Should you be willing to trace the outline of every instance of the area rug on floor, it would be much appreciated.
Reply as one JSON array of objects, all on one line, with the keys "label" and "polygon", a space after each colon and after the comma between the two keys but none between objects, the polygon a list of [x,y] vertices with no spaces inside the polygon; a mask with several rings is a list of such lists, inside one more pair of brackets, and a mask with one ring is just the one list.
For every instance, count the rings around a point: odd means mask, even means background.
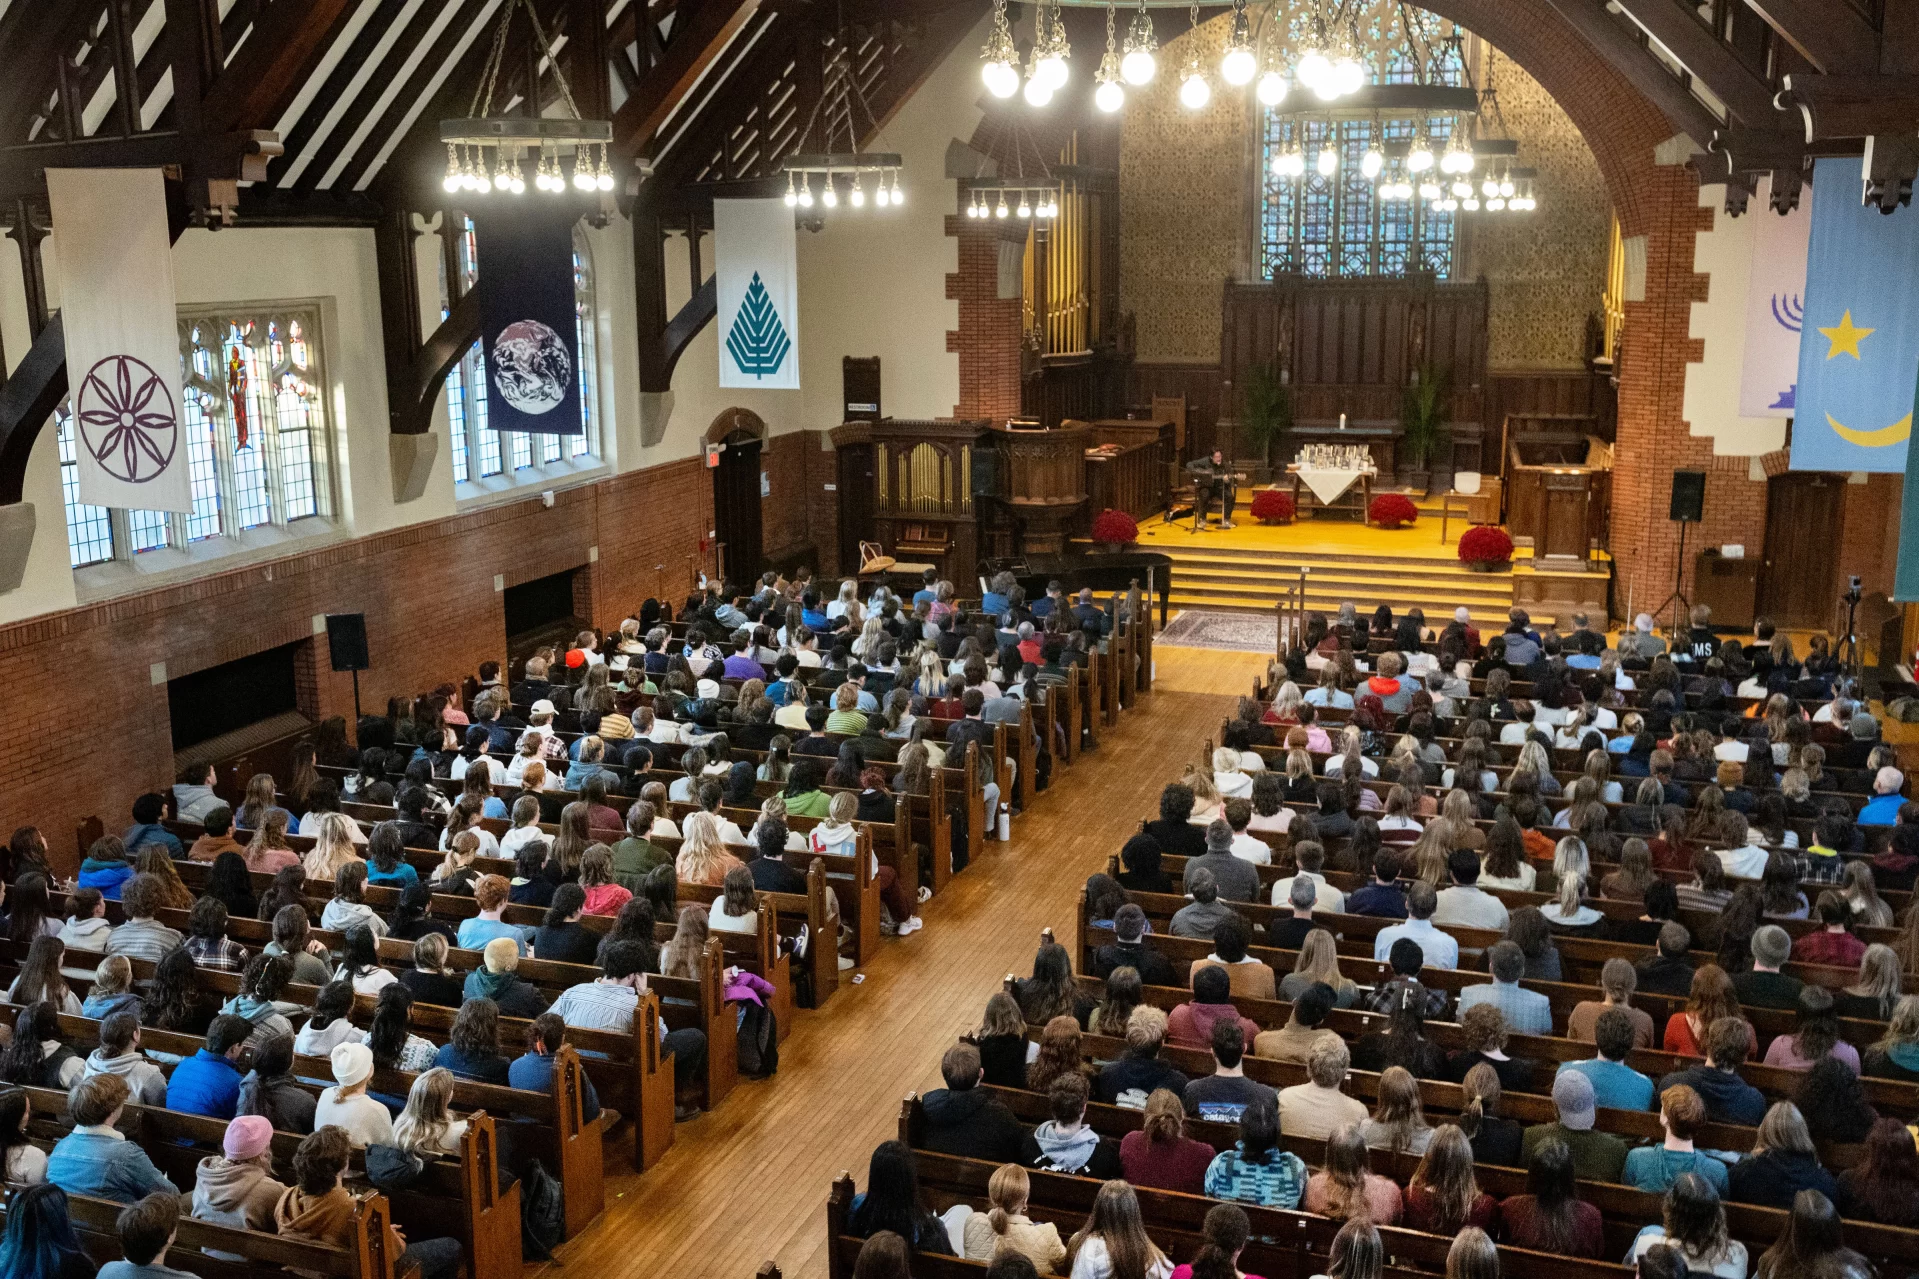
[{"label": "area rug on floor", "polygon": [[1270,615],[1184,610],[1153,639],[1156,644],[1232,651],[1273,653],[1276,647],[1277,625],[1276,617]]}]

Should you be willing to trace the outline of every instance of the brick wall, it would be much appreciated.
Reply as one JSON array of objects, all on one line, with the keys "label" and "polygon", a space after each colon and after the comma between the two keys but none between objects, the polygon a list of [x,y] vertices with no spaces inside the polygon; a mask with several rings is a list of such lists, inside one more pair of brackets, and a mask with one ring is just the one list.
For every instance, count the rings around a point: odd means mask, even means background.
[{"label": "brick wall", "polygon": [[[188,583],[38,617],[0,629],[0,705],[15,720],[45,717],[43,691],[58,684],[64,720],[89,725],[86,734],[12,735],[0,744],[0,774],[8,777],[6,822],[41,826],[58,858],[70,856],[73,826],[84,816],[98,814],[112,831],[124,826],[134,796],[171,783],[171,746],[165,682],[150,679],[152,664],[163,662],[169,679],[283,644],[312,639],[315,614],[365,612],[372,666],[361,677],[363,706],[379,709],[390,695],[411,694],[505,656],[504,614],[494,575],[511,585],[589,562],[589,547],[600,548],[589,576],[596,622],[613,625],[648,594],[683,595],[701,531],[691,486],[708,483],[698,459],[686,459],[557,493],[551,510],[532,498],[224,572]],[[353,715],[351,675],[330,671],[321,639],[295,667],[301,707],[320,716]],[[98,742],[113,742],[114,767],[99,767]]]},{"label": "brick wall", "polygon": [[[762,449],[762,466],[768,478],[768,491],[762,502],[762,539],[767,552],[782,552],[810,543],[815,551],[819,573],[828,577],[838,570],[837,494],[824,488],[836,482],[835,459],[830,446],[823,447],[825,432],[797,431],[773,437]],[[788,567],[784,563],[767,567]]]},{"label": "brick wall", "polygon": [[959,328],[947,333],[946,351],[958,354],[960,400],[953,410],[955,417],[1002,420],[1020,413],[1022,300],[998,298],[999,244],[1002,237],[1019,233],[1020,228],[953,215],[946,219],[947,233],[958,240],[958,271],[947,276],[946,297],[958,302]]},{"label": "brick wall", "polygon": [[1895,474],[1870,474],[1865,484],[1847,484],[1843,490],[1842,526],[1838,543],[1842,562],[1833,565],[1834,593],[1844,587],[1843,575],[1858,574],[1864,579],[1863,588],[1866,592],[1892,593],[1897,558],[1903,476]]}]

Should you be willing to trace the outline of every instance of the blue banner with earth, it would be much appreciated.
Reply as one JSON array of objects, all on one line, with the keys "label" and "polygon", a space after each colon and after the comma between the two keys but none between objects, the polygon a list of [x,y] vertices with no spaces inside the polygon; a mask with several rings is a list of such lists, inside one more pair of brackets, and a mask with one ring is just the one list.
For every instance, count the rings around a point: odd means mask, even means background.
[{"label": "blue banner with earth", "polygon": [[578,436],[582,430],[572,211],[528,200],[496,196],[471,213],[476,237],[479,300],[486,375],[485,425],[492,430]]}]

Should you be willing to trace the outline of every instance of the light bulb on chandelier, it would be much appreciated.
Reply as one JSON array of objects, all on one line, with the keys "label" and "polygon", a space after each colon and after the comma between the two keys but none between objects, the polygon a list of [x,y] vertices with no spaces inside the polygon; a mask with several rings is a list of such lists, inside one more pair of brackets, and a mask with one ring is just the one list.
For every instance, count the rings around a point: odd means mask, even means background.
[{"label": "light bulb on chandelier", "polygon": [[1377,179],[1384,167],[1385,157],[1376,137],[1361,159],[1361,173],[1369,180]]},{"label": "light bulb on chandelier", "polygon": [[984,85],[992,95],[998,98],[1008,98],[1018,91],[1020,78],[1017,67],[1018,55],[1006,14],[1005,0],[996,0],[991,34],[981,53],[981,75]]},{"label": "light bulb on chandelier", "polygon": [[810,177],[802,177],[798,202],[801,207],[811,208],[814,203],[814,197],[811,190]]},{"label": "light bulb on chandelier", "polygon": [[1442,190],[1438,183],[1428,179],[1418,183],[1418,194],[1422,200],[1431,201],[1441,198]]},{"label": "light bulb on chandelier", "polygon": [[1196,65],[1188,69],[1179,91],[1179,98],[1183,106],[1192,110],[1203,109],[1211,99],[1211,87],[1205,76]]},{"label": "light bulb on chandelier", "polygon": [[1158,45],[1152,22],[1143,0],[1129,26],[1120,67],[1121,76],[1129,85],[1142,86],[1150,82],[1156,74],[1157,66],[1155,55]]},{"label": "light bulb on chandelier", "polygon": [[1321,148],[1316,157],[1314,166],[1319,175],[1331,177],[1337,170],[1340,159],[1336,150],[1329,146]]},{"label": "light bulb on chandelier", "polygon": [[995,210],[995,216],[1001,219],[1008,218],[1010,211],[1006,202],[1004,192],[1002,192],[997,206]]},{"label": "light bulb on chandelier", "polygon": [[1348,57],[1334,65],[1334,80],[1337,96],[1348,96],[1358,92],[1367,83],[1363,64],[1354,58]]},{"label": "light bulb on chandelier", "polygon": [[448,159],[446,172],[442,182],[443,190],[450,194],[459,191],[463,184],[460,164],[453,145],[448,143],[447,150]]},{"label": "light bulb on chandelier", "polygon": [[1480,202],[1478,198],[1472,196],[1468,196],[1461,201],[1461,207],[1465,210],[1471,212],[1477,212],[1480,208]]},{"label": "light bulb on chandelier", "polygon": [[864,207],[866,200],[865,193],[857,175],[855,175],[849,195],[849,204],[855,208]]},{"label": "light bulb on chandelier", "polygon": [[1332,72],[1332,64],[1329,58],[1315,46],[1311,46],[1299,59],[1295,66],[1295,77],[1300,84],[1311,90],[1317,91],[1320,85]]},{"label": "light bulb on chandelier", "polygon": [[1283,102],[1290,88],[1287,78],[1276,69],[1269,67],[1259,78],[1256,88],[1256,94],[1261,104],[1270,107],[1276,106]]},{"label": "light bulb on chandelier", "polygon": [[1031,218],[1032,210],[1027,194],[1023,190],[1020,194],[1017,215],[1023,219]]},{"label": "light bulb on chandelier", "polygon": [[1434,156],[1422,138],[1415,141],[1407,156],[1407,168],[1414,173],[1424,173],[1434,167]]},{"label": "light bulb on chandelier", "polygon": [[1036,67],[1027,77],[1023,92],[1024,99],[1031,107],[1040,108],[1049,104],[1053,96],[1053,88],[1042,76]]},{"label": "light bulb on chandelier", "polygon": [[1037,67],[1037,73],[1046,83],[1050,91],[1056,91],[1068,83],[1069,73],[1065,58],[1057,54],[1050,54],[1040,60]]}]

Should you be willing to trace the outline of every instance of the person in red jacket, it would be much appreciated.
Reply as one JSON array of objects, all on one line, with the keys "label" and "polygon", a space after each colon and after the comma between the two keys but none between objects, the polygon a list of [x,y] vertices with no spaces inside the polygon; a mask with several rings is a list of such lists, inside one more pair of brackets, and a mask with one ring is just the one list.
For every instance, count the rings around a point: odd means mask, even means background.
[{"label": "person in red jacket", "polygon": [[1791,955],[1794,962],[1856,968],[1865,954],[1866,943],[1847,930],[1852,917],[1849,904],[1839,893],[1829,890],[1820,894],[1815,910],[1822,927],[1820,931],[1801,936],[1793,945]]}]

